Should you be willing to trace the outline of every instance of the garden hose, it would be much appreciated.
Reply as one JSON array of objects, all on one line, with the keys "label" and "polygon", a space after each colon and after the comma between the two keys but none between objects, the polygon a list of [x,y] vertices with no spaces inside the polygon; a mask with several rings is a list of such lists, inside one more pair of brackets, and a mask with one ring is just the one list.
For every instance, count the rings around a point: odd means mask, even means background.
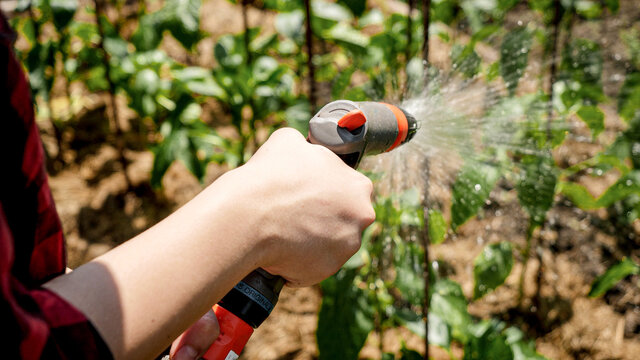
[{"label": "garden hose", "polygon": [[[309,142],[322,145],[330,149],[351,167],[356,168],[363,156],[390,151],[411,139],[419,127],[415,118],[400,108],[389,104],[377,102],[356,102],[345,100],[337,100],[324,106],[309,122]],[[237,359],[252,333],[267,318],[277,302],[279,294],[286,281],[279,276],[272,275],[261,269],[257,269],[244,278],[213,307],[220,326],[220,335],[204,355],[204,360],[233,360]]]}]

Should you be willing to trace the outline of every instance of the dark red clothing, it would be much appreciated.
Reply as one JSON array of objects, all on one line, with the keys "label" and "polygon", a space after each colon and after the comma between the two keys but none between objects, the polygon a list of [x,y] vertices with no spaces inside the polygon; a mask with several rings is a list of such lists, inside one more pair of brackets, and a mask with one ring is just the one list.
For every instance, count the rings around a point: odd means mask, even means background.
[{"label": "dark red clothing", "polygon": [[111,359],[112,355],[104,342],[92,325],[81,312],[55,294],[41,287],[43,283],[64,273],[66,264],[63,233],[50,191],[43,162],[44,156],[36,124],[27,81],[12,51],[14,36],[4,17],[0,13],[0,155],[2,159],[0,170],[0,295],[0,358],[8,359]]}]

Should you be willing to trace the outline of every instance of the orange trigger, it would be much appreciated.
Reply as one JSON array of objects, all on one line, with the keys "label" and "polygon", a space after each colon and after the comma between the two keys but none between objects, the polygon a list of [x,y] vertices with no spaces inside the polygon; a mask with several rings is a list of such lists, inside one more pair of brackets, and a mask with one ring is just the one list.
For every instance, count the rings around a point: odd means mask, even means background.
[{"label": "orange trigger", "polygon": [[364,125],[366,121],[366,118],[361,109],[354,109],[343,116],[338,122],[338,126],[346,129],[352,131]]}]

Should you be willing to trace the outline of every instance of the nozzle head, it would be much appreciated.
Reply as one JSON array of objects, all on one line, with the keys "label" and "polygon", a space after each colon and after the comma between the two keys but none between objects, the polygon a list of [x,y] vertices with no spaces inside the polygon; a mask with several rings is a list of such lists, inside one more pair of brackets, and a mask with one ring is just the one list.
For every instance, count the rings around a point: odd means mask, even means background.
[{"label": "nozzle head", "polygon": [[413,115],[409,113],[404,109],[399,107],[399,108],[404,114],[406,118],[408,125],[408,131],[407,135],[405,139],[402,143],[405,143],[410,141],[415,135],[419,127],[416,119]]},{"label": "nozzle head", "polygon": [[389,151],[411,139],[417,130],[417,123],[414,117],[403,110],[393,105],[379,102],[356,102],[345,100],[337,100],[324,106],[309,122],[309,139],[311,143],[323,145],[338,155],[350,166],[356,167],[363,156]]}]

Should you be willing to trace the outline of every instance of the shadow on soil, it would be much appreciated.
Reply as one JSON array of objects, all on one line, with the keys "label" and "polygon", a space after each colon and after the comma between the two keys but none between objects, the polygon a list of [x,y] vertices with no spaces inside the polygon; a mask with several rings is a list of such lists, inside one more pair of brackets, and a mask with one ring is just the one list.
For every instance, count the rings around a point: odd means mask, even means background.
[{"label": "shadow on soil", "polygon": [[87,239],[89,243],[103,243],[115,246],[133,237],[170,214],[172,205],[169,201],[156,194],[149,184],[143,183],[134,186],[128,191],[109,194],[98,209],[87,205],[80,210],[77,217],[79,234],[82,238]]}]

